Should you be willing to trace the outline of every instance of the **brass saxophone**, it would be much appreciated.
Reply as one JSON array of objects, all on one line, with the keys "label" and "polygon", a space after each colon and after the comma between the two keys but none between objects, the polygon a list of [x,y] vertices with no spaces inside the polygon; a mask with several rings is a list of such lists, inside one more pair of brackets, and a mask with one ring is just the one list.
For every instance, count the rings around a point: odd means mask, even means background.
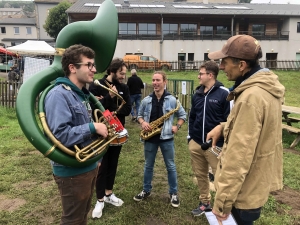
[{"label": "brass saxophone", "polygon": [[179,101],[177,99],[177,103],[176,108],[172,110],[166,114],[159,118],[154,121],[153,121],[149,124],[151,128],[151,131],[147,131],[143,130],[141,131],[140,136],[142,140],[147,140],[152,137],[156,135],[161,133],[163,123],[168,119],[169,119],[171,115],[172,115],[178,111],[181,105]]}]

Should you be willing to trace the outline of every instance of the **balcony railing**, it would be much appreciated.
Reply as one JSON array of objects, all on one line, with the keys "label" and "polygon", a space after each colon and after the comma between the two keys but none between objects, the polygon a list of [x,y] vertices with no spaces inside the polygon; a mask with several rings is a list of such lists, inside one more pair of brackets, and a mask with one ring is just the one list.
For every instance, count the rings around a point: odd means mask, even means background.
[{"label": "balcony railing", "polygon": [[[210,33],[200,34],[191,33],[175,34],[167,34],[163,36],[164,41],[165,40],[226,40],[232,36],[231,31],[222,32],[222,33],[214,31],[215,32]],[[254,37],[258,40],[289,40],[289,31],[279,31],[275,32],[271,31],[262,32],[246,31],[240,31],[238,32],[233,32],[233,35],[241,34],[245,34],[250,35]],[[123,40],[161,40],[161,35],[129,34],[119,34],[118,39]]]},{"label": "balcony railing", "polygon": [[[204,62],[204,60],[200,60],[198,61],[164,61],[165,66],[167,64],[171,66],[167,66],[163,67],[160,65],[155,63],[151,66],[140,66],[144,64],[141,64],[136,63],[132,62],[130,63],[126,62],[131,70],[132,68],[130,66],[134,64],[136,69],[140,71],[167,70],[178,71],[199,70],[199,68]],[[300,60],[260,60],[259,63],[262,68],[267,68],[273,70],[299,70],[300,72]]]}]

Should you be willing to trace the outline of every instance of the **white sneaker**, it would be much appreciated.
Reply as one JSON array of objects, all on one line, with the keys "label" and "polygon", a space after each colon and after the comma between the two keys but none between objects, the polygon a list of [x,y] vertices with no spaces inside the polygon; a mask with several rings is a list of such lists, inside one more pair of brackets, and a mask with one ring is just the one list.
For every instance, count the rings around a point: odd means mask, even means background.
[{"label": "white sneaker", "polygon": [[104,198],[104,202],[109,203],[115,206],[120,206],[124,203],[121,199],[116,197],[114,193],[111,194],[111,195],[107,197],[105,195]]},{"label": "white sneaker", "polygon": [[94,209],[92,213],[92,218],[100,218],[102,216],[102,212],[104,207],[104,202],[101,202],[97,200],[97,202]]}]

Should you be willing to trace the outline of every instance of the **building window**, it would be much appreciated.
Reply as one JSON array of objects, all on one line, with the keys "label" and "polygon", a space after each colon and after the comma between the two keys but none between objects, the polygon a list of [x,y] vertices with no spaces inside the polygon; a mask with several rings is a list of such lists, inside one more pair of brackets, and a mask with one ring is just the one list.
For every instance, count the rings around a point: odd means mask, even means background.
[{"label": "building window", "polygon": [[208,57],[208,53],[204,53],[204,61],[209,61],[210,59]]},{"label": "building window", "polygon": [[184,35],[196,35],[197,31],[197,25],[195,24],[180,24],[180,33]]},{"label": "building window", "polygon": [[255,35],[263,35],[265,31],[265,25],[261,24],[253,24],[252,27],[252,34]]},{"label": "building window", "polygon": [[230,31],[229,30],[227,26],[217,26],[216,29],[216,34],[229,34]]},{"label": "building window", "polygon": [[136,34],[136,24],[134,23],[119,23],[119,34]]},{"label": "building window", "polygon": [[152,23],[139,23],[138,26],[138,32],[139,34],[154,35],[156,34],[156,24]]},{"label": "building window", "polygon": [[172,35],[172,36],[177,34],[178,32],[178,24],[163,24],[163,34],[166,35]]},{"label": "building window", "polygon": [[14,34],[19,34],[19,27],[14,27]]},{"label": "building window", "polygon": [[194,59],[194,53],[188,53],[188,62],[189,64],[193,64],[194,62],[193,63]]},{"label": "building window", "polygon": [[1,27],[1,33],[4,34],[6,33],[6,27]]},{"label": "building window", "polygon": [[297,33],[300,33],[300,22],[297,22]]},{"label": "building window", "polygon": [[200,26],[200,34],[203,35],[212,35],[213,33],[213,26]]},{"label": "building window", "polygon": [[31,29],[31,27],[26,27],[27,34],[32,34]]}]

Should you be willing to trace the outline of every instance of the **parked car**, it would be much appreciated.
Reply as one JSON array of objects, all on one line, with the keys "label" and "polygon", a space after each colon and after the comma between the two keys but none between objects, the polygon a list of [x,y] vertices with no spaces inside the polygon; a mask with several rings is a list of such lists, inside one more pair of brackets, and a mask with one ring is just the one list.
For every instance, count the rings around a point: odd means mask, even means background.
[{"label": "parked car", "polygon": [[152,56],[144,55],[135,55],[131,54],[129,55],[125,55],[123,58],[124,62],[125,62],[129,69],[155,69],[168,70],[172,68],[172,64],[168,62],[164,61],[162,61]]}]

